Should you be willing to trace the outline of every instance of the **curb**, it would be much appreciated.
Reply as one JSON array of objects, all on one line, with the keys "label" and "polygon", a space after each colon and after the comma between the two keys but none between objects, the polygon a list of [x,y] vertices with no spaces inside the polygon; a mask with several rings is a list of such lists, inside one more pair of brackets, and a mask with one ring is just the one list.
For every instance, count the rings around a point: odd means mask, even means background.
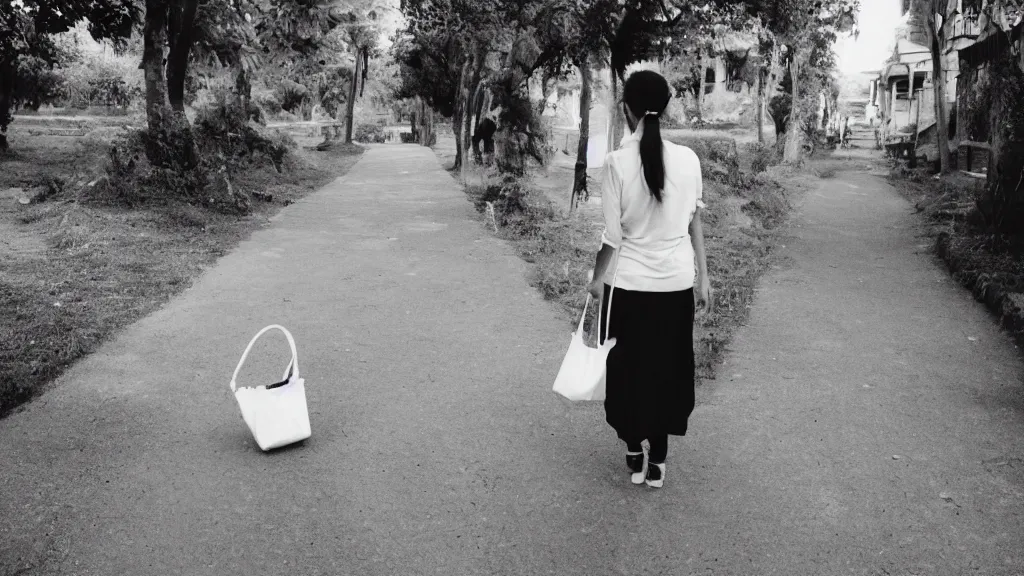
[{"label": "curb", "polygon": [[999,319],[1002,327],[1010,333],[1018,347],[1024,348],[1024,278],[1003,274],[992,274],[968,267],[971,263],[967,256],[959,252],[952,244],[952,235],[944,231],[937,235],[935,247],[936,254],[946,263],[953,279],[969,290],[976,301],[983,303],[990,312]]}]

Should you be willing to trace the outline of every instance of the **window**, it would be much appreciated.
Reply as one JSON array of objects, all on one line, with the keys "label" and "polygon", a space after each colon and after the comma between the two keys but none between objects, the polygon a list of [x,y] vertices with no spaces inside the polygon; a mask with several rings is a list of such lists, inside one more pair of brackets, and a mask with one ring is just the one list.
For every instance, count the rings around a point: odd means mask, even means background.
[{"label": "window", "polygon": [[892,90],[895,94],[897,99],[902,100],[909,99],[909,80],[906,78],[902,78],[894,81]]}]

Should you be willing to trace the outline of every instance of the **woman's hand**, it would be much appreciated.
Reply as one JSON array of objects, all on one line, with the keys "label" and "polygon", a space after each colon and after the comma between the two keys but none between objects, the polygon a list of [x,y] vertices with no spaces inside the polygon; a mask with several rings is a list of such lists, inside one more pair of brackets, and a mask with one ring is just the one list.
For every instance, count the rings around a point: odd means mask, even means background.
[{"label": "woman's hand", "polygon": [[713,293],[711,289],[710,282],[706,275],[702,275],[695,290],[695,297],[697,309],[696,316],[702,318],[712,313],[714,308]]}]

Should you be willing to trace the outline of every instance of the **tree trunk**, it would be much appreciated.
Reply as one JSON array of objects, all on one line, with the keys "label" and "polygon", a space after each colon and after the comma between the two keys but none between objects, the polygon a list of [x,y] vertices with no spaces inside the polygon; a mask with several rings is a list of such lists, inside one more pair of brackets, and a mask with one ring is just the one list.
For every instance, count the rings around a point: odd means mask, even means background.
[{"label": "tree trunk", "polygon": [[704,115],[704,108],[703,108],[707,84],[707,70],[708,66],[703,54],[699,54],[697,59],[699,64],[699,86],[696,104],[699,119],[703,119]]},{"label": "tree trunk", "polygon": [[420,128],[416,142],[422,145],[426,145],[427,141],[427,132],[426,119],[425,104],[421,98],[417,98],[416,103],[417,101],[416,111],[420,119]]},{"label": "tree trunk", "polygon": [[472,123],[473,127],[478,126],[483,116],[485,100],[485,91],[482,84],[478,84],[474,93],[474,114],[473,112],[474,119]]},{"label": "tree trunk", "polygon": [[622,91],[621,83],[617,79],[614,89],[615,102],[613,120],[613,132],[614,148],[618,148],[624,134],[626,127],[626,120],[622,106],[618,103],[621,99]]},{"label": "tree trunk", "polygon": [[758,143],[762,144],[765,142],[764,127],[764,88],[763,71],[759,70],[757,75],[756,84],[756,106],[755,121],[757,125],[757,131]]},{"label": "tree trunk", "polygon": [[799,98],[800,51],[794,51],[790,67],[790,72],[792,84],[792,103],[786,130],[786,138],[783,157],[783,163],[792,164],[800,162],[803,129],[803,121]]},{"label": "tree trunk", "polygon": [[12,57],[4,61],[0,62],[0,152],[6,151],[10,148],[7,136],[7,130],[9,125],[13,120],[13,94],[17,71],[15,64],[15,59]]},{"label": "tree trunk", "polygon": [[190,50],[194,42],[195,21],[198,4],[198,0],[185,0],[181,6],[169,9],[168,16],[168,31],[169,51],[167,57],[166,68],[169,102],[172,109],[179,112],[184,112],[184,97],[185,83],[188,67]]},{"label": "tree trunk", "polygon": [[482,109],[481,116],[486,115],[490,113],[493,102],[493,91],[489,88],[484,91],[484,97]]},{"label": "tree trunk", "polygon": [[988,157],[987,184],[977,204],[992,232],[1019,236],[1024,227],[1024,137],[1020,132],[1020,126],[1012,119],[1017,116],[1020,103],[1024,96],[1024,72],[1018,66],[1014,56],[1008,50],[989,61],[992,76],[989,90],[1000,97],[994,97],[988,111],[988,142],[991,147]]},{"label": "tree trunk", "polygon": [[[462,141],[462,150],[467,151],[471,149],[472,135],[475,128],[474,119],[474,110],[476,106],[476,95],[480,84],[486,52],[486,48],[481,43],[476,49],[472,59],[472,74],[465,88],[464,94],[465,112],[462,125],[464,130],[461,135]],[[471,163],[464,161],[461,166],[463,176]]]},{"label": "tree trunk", "polygon": [[622,112],[619,111],[618,79],[614,70],[611,70],[611,92],[609,97],[608,118],[607,132],[606,136],[607,142],[607,152],[615,151],[619,142],[616,138],[616,128],[618,115]]},{"label": "tree trunk", "polygon": [[546,72],[542,75],[541,82],[541,99],[537,107],[536,113],[538,117],[541,117],[546,110],[549,96],[550,98],[551,84],[552,79]]},{"label": "tree trunk", "polygon": [[251,82],[248,74],[243,65],[239,62],[235,75],[235,92],[239,107],[248,115],[250,110],[251,100]]},{"label": "tree trunk", "polygon": [[583,55],[578,67],[581,78],[579,139],[575,168],[574,183],[571,197],[570,210],[575,209],[580,199],[588,197],[587,182],[587,174],[590,113],[592,94],[592,73],[587,55]]},{"label": "tree trunk", "polygon": [[420,144],[424,146],[430,146],[433,129],[433,121],[432,114],[425,101],[421,99],[420,102],[421,128]]},{"label": "tree trunk", "polygon": [[166,34],[167,4],[162,0],[146,0],[146,10],[144,32],[143,64],[145,81],[147,122],[150,130],[159,130],[163,125],[169,103],[163,65]]},{"label": "tree trunk", "polygon": [[146,90],[146,108],[148,132],[146,138],[146,155],[152,165],[179,170],[189,170],[199,164],[189,124],[183,113],[176,115],[169,105],[167,86],[164,74],[164,47],[166,40],[168,5],[164,0],[146,0],[143,61]]},{"label": "tree trunk", "polygon": [[435,112],[431,107],[427,106],[426,109],[426,122],[427,146],[432,147],[436,141],[436,131]]},{"label": "tree trunk", "polygon": [[344,141],[347,145],[352,143],[354,125],[354,115],[355,101],[358,94],[358,88],[363,66],[363,48],[357,47],[353,72],[348,101],[346,103],[346,120],[345,139]]},{"label": "tree trunk", "polygon": [[933,83],[935,106],[935,113],[938,154],[940,162],[940,173],[945,174],[951,172],[949,148],[948,119],[946,111],[946,101],[944,76],[941,54],[942,48],[941,33],[937,26],[934,14],[929,14],[930,47],[933,69]]},{"label": "tree trunk", "polygon": [[453,135],[456,143],[456,155],[453,169],[461,170],[466,154],[466,150],[463,146],[462,131],[462,127],[464,123],[464,116],[469,112],[465,92],[465,84],[470,73],[471,57],[466,57],[460,70],[460,75],[457,85],[456,100],[452,122]]}]

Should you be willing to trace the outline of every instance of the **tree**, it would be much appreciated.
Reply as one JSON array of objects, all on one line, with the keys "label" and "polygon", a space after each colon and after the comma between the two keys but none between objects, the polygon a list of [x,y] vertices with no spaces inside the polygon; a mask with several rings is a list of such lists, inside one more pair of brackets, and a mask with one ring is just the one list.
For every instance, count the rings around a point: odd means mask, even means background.
[{"label": "tree", "polygon": [[946,107],[945,78],[942,60],[945,43],[944,25],[949,18],[947,8],[949,4],[946,0],[920,0],[925,2],[928,11],[926,19],[930,42],[930,49],[933,71],[933,84],[935,107],[936,130],[940,171],[944,175],[952,170],[949,149],[948,116]]},{"label": "tree", "polygon": [[20,104],[17,92],[19,68],[31,58],[50,66],[58,62],[61,54],[51,36],[68,31],[80,22],[87,21],[90,34],[97,40],[120,42],[130,37],[133,26],[138,20],[140,13],[134,0],[16,0],[1,0],[3,5],[0,9],[0,151],[8,149],[7,129],[13,118],[11,110]]},{"label": "tree", "polygon": [[[834,56],[832,48],[839,34],[855,30],[859,0],[745,0],[745,5],[751,15],[761,19],[765,28],[784,51],[784,63],[788,69],[792,84],[791,99],[793,103],[788,124],[790,128],[804,125],[808,108],[801,100],[807,93],[802,90],[802,80],[829,72],[826,65],[831,61],[834,66]],[[799,162],[803,130],[787,129],[783,158],[786,163]]]},{"label": "tree", "polygon": [[[995,245],[1004,244],[1005,236],[1012,235],[1019,238],[1024,230],[1024,107],[1020,106],[1024,98],[1024,37],[1021,33],[1019,17],[1024,13],[1024,2],[1019,0],[986,3],[980,10],[982,28],[976,41],[984,43],[984,70],[962,70],[961,74],[969,83],[965,85],[958,107],[963,105],[968,126],[961,128],[965,133],[972,134],[970,140],[988,140],[989,148],[986,185],[977,198],[976,207],[989,231],[1003,237],[993,238]],[[975,61],[972,67],[982,63]]]},{"label": "tree", "polygon": [[575,207],[579,199],[587,197],[587,152],[589,144],[589,113],[592,101],[593,69],[595,63],[604,62],[612,71],[613,90],[611,112],[616,118],[609,136],[613,144],[621,131],[623,120],[617,104],[619,82],[624,79],[625,69],[635,62],[665,54],[673,39],[682,37],[683,24],[692,24],[694,20],[686,18],[694,13],[685,2],[679,8],[660,3],[610,0],[550,0],[539,5],[533,27],[536,31],[542,47],[541,67],[545,68],[545,78],[561,78],[574,69],[580,79],[580,133],[570,207]]},{"label": "tree", "polygon": [[476,2],[472,0],[402,0],[401,9],[408,23],[402,38],[403,47],[398,53],[404,83],[400,93],[407,97],[419,96],[443,116],[450,118],[456,145],[455,169],[461,169],[466,161],[472,123],[474,98],[485,78],[499,68],[502,51],[507,57],[513,40],[520,31],[521,14],[530,6],[530,2],[519,3],[509,0],[494,2]]},{"label": "tree", "polygon": [[236,87],[240,101],[247,106],[250,90],[249,73],[260,61],[259,54],[267,55],[265,59],[275,63],[291,63],[292,58],[310,56],[316,52],[333,30],[341,26],[357,26],[371,16],[376,3],[371,0],[309,0],[302,2],[287,0],[240,0],[199,5],[199,0],[145,0],[143,67],[145,71],[147,103],[147,156],[153,165],[188,170],[196,166],[197,160],[189,123],[185,116],[183,102],[184,84],[195,47],[200,47],[198,55],[217,58],[220,62],[237,68]]},{"label": "tree", "polygon": [[345,143],[352,143],[355,100],[362,92],[360,86],[364,86],[368,75],[369,62],[371,51],[375,49],[378,35],[376,30],[369,26],[354,26],[348,30],[350,43],[353,51],[354,60],[349,95],[347,101],[346,120]]}]

